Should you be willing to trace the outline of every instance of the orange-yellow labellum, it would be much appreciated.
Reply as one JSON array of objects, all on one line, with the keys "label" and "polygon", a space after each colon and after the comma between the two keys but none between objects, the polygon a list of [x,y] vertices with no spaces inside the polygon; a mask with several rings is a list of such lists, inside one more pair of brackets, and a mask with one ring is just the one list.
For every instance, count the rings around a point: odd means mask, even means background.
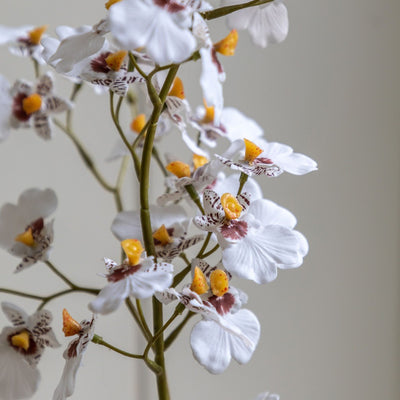
[{"label": "orange-yellow labellum", "polygon": [[245,161],[246,161],[251,164],[263,151],[262,149],[252,142],[246,139],[244,139],[245,145]]},{"label": "orange-yellow labellum", "polygon": [[112,53],[105,58],[105,60],[107,64],[111,69],[115,71],[119,71],[121,67],[128,52],[125,50],[121,50],[114,53]]},{"label": "orange-yellow labellum", "polygon": [[122,0],[110,0],[106,3],[105,4],[105,8],[108,9],[114,4],[119,2],[120,1]]},{"label": "orange-yellow labellum", "polygon": [[174,80],[172,87],[169,93],[168,92],[168,96],[172,96],[177,97],[183,100],[184,99],[185,99],[184,87],[182,81],[179,77],[176,77]]},{"label": "orange-yellow labellum", "polygon": [[186,177],[190,177],[191,174],[189,165],[180,161],[174,161],[170,163],[166,166],[167,170],[179,178]]},{"label": "orange-yellow labellum", "polygon": [[237,219],[240,215],[242,211],[242,207],[239,203],[237,199],[233,195],[229,193],[226,193],[221,196],[221,203],[225,213],[225,216],[228,220]]},{"label": "orange-yellow labellum", "polygon": [[238,33],[234,28],[226,37],[214,45],[214,50],[226,56],[232,56],[234,55],[238,40]]},{"label": "orange-yellow labellum", "polygon": [[82,328],[80,324],[74,319],[71,316],[66,309],[63,309],[62,315],[63,317],[63,325],[62,332],[63,330],[65,336],[67,337],[72,336],[78,334],[81,330]]},{"label": "orange-yellow labellum", "polygon": [[31,227],[30,229],[29,227],[26,231],[16,236],[14,240],[18,242],[20,242],[26,245],[31,247],[34,246],[35,242],[33,236]]},{"label": "orange-yellow labellum", "polygon": [[194,275],[192,283],[190,289],[200,295],[205,293],[209,290],[209,286],[207,283],[206,277],[200,268],[196,266],[194,271]]},{"label": "orange-yellow labellum", "polygon": [[153,233],[153,238],[159,241],[164,246],[172,242],[172,239],[168,233],[168,232],[164,224],[158,229],[158,230]]},{"label": "orange-yellow labellum", "polygon": [[204,165],[208,163],[209,161],[207,157],[196,154],[193,154],[193,162],[194,168],[195,170]]},{"label": "orange-yellow labellum", "polygon": [[138,114],[133,120],[130,127],[132,131],[133,131],[139,134],[142,130],[144,127],[146,123],[146,118],[145,114]]},{"label": "orange-yellow labellum", "polygon": [[34,93],[29,96],[23,99],[22,103],[22,107],[26,114],[30,115],[31,114],[41,109],[42,101],[40,94]]},{"label": "orange-yellow labellum", "polygon": [[202,120],[203,123],[213,123],[214,121],[215,114],[215,110],[214,106],[208,106],[205,100],[203,98],[203,101],[205,109],[205,114]]},{"label": "orange-yellow labellum", "polygon": [[34,45],[39,45],[40,43],[41,38],[43,34],[47,29],[47,25],[43,25],[28,32],[30,42]]},{"label": "orange-yellow labellum", "polygon": [[229,280],[227,275],[223,270],[217,269],[211,273],[210,277],[210,281],[211,289],[214,295],[220,297],[224,295],[229,289]]},{"label": "orange-yellow labellum", "polygon": [[144,250],[140,241],[135,239],[126,239],[121,242],[121,245],[129,261],[129,264],[133,266],[139,264],[140,258],[141,255]]}]

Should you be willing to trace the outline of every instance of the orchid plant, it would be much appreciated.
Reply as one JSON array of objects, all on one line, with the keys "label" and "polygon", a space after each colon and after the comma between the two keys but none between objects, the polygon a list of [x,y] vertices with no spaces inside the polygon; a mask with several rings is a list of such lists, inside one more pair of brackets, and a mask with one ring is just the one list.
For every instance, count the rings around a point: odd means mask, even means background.
[{"label": "orchid plant", "polygon": [[[44,307],[54,299],[75,292],[85,292],[93,297],[88,306],[86,319],[78,323],[65,308],[62,315],[64,335],[73,338],[64,351],[65,364],[58,384],[54,383],[54,400],[65,399],[73,395],[77,373],[88,345],[104,346],[124,357],[136,359],[155,374],[159,400],[170,400],[165,353],[193,317],[196,321],[190,335],[190,345],[194,358],[213,375],[226,371],[232,359],[243,365],[251,359],[260,337],[260,325],[255,314],[246,308],[247,294],[231,284],[245,278],[263,286],[276,279],[279,270],[298,268],[308,252],[308,241],[296,228],[296,217],[289,211],[265,198],[257,180],[278,178],[283,172],[301,176],[317,169],[315,161],[284,144],[266,141],[261,126],[235,108],[224,107],[223,86],[225,75],[220,56],[234,56],[239,30],[247,30],[255,44],[262,47],[284,40],[288,32],[288,10],[280,0],[255,0],[245,3],[227,0],[216,8],[204,0],[109,0],[105,5],[104,19],[90,26],[56,28],[56,38],[46,34],[46,27],[25,26],[16,28],[0,26],[0,44],[8,45],[11,52],[32,61],[36,77],[35,83],[20,79],[12,84],[0,75],[0,140],[8,139],[14,129],[33,128],[41,139],[50,140],[59,130],[69,136],[94,178],[115,200],[114,218],[111,229],[122,248],[120,261],[105,257],[104,287],[85,287],[71,280],[51,260],[54,232],[52,216],[57,209],[57,195],[52,189],[31,188],[22,193],[16,204],[7,203],[0,209],[0,246],[17,258],[15,271],[19,273],[37,263],[45,263],[69,288],[47,296],[1,287],[0,292],[28,298],[38,302],[37,310],[31,315],[10,302],[2,302],[1,307],[10,324],[0,332],[0,399],[7,400],[30,398],[37,389],[40,377],[38,365],[45,347],[61,347],[51,327],[52,315]],[[105,179],[72,127],[73,109],[79,106],[78,95],[84,87],[92,87],[97,95],[110,97],[110,114],[118,140],[109,157],[122,163],[117,181],[112,185]],[[96,320],[125,306],[148,344],[135,355],[104,340],[96,329]],[[200,84],[205,104],[195,110],[186,98],[179,71],[186,63],[201,62]],[[139,208],[126,207],[121,191],[130,159],[141,201]],[[163,140],[175,130],[179,132],[188,152],[178,158],[162,152]],[[157,163],[165,179],[165,190],[152,200],[149,194],[151,162]],[[225,38],[214,42],[206,22],[223,18],[231,30]],[[67,100],[58,95],[53,81],[58,73],[71,81],[71,96]],[[119,117],[123,106],[134,110],[131,126],[124,126]],[[260,393],[257,399],[279,400],[278,394]],[[152,316],[145,310],[141,303],[151,300]],[[145,112],[137,113],[133,105],[140,101]],[[101,264],[93,273],[102,271]]]}]

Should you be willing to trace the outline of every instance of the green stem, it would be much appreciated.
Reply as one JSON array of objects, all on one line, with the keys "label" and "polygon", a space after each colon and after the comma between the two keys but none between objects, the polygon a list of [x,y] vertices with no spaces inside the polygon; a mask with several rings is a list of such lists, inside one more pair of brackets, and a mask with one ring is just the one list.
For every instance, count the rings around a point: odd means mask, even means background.
[{"label": "green stem", "polygon": [[187,323],[190,319],[190,318],[196,314],[191,311],[189,311],[185,318],[165,340],[165,351],[171,346],[174,341],[178,336]]},{"label": "green stem", "polygon": [[136,306],[138,313],[139,317],[143,327],[147,334],[147,337],[152,337],[152,334],[149,328],[142,308],[141,301],[138,299],[136,299]]},{"label": "green stem", "polygon": [[85,164],[92,173],[99,183],[105,190],[113,193],[115,192],[115,188],[108,184],[99,172],[96,167],[91,157],[83,145],[78,138],[73,132],[72,130],[65,126],[60,122],[56,119],[53,119],[54,124],[67,134],[67,135],[73,142],[77,149]]},{"label": "green stem", "polygon": [[209,243],[212,235],[212,232],[208,232],[208,233],[204,242],[201,248],[195,258],[201,258]]},{"label": "green stem", "polygon": [[189,195],[193,201],[197,206],[202,214],[205,214],[205,212],[197,192],[192,184],[188,185],[186,185],[185,188]]},{"label": "green stem", "polygon": [[181,272],[176,275],[175,276],[172,284],[171,287],[175,288],[186,276],[191,270],[191,265],[189,264],[188,266],[184,268]]},{"label": "green stem", "polygon": [[239,180],[240,185],[238,190],[237,195],[240,195],[244,186],[248,179],[248,175],[242,172],[241,172]]},{"label": "green stem", "polygon": [[216,244],[211,250],[201,255],[199,258],[203,259],[206,258],[212,254],[219,248],[219,244]]},{"label": "green stem", "polygon": [[153,147],[152,152],[153,156],[157,163],[164,176],[167,177],[169,174],[164,165],[164,164],[161,159],[157,149],[155,148],[157,147]]},{"label": "green stem", "polygon": [[77,285],[76,285],[72,282],[64,275],[49,261],[45,261],[45,263],[52,271],[54,273],[68,285],[72,289],[78,288],[77,287]]},{"label": "green stem", "polygon": [[24,297],[40,301],[45,299],[45,297],[36,295],[13,290],[4,288],[0,288],[0,292],[14,295],[22,297]]},{"label": "green stem", "polygon": [[50,296],[43,298],[41,303],[38,308],[38,310],[40,310],[49,302],[56,298],[70,293],[77,292],[82,292],[94,295],[96,295],[101,291],[97,289],[96,289],[76,287],[76,288],[64,290],[56,293]]},{"label": "green stem", "polygon": [[144,337],[148,342],[152,339],[152,335],[150,331],[146,331],[141,322],[138,312],[132,302],[128,297],[125,301],[125,303],[130,312],[140,329]]},{"label": "green stem", "polygon": [[34,66],[35,78],[38,79],[40,75],[40,67],[38,61],[36,59],[32,58],[33,64]]},{"label": "green stem", "polygon": [[255,6],[262,5],[274,1],[272,0],[252,0],[252,1],[245,3],[234,5],[222,7],[212,10],[201,13],[202,17],[207,20],[216,19],[242,9]]},{"label": "green stem", "polygon": [[99,345],[103,346],[113,351],[126,357],[138,359],[143,359],[143,355],[139,355],[130,353],[120,349],[114,346],[103,340],[103,338],[97,335],[93,335],[92,342]]}]

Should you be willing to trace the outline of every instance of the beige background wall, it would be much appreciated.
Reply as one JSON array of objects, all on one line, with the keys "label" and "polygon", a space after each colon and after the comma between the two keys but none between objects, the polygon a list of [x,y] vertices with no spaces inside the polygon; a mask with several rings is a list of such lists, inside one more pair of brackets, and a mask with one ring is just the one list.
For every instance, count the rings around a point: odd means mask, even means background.
[{"label": "beige background wall", "polygon": [[[298,217],[298,228],[310,241],[310,253],[299,270],[281,272],[276,281],[266,286],[239,283],[250,295],[249,306],[259,317],[262,327],[262,338],[253,359],[244,368],[232,363],[227,372],[219,377],[211,376],[193,360],[188,343],[189,330],[181,337],[167,357],[173,399],[211,399],[250,400],[263,390],[276,391],[285,400],[377,400],[396,400],[400,398],[399,244],[399,92],[399,3],[393,0],[378,2],[369,0],[335,1],[287,0],[291,24],[289,38],[281,45],[261,50],[251,44],[246,33],[241,34],[237,55],[224,61],[227,77],[224,90],[227,105],[234,106],[255,119],[264,127],[268,139],[284,142],[317,160],[320,171],[304,177],[285,175],[276,180],[263,182],[264,195],[290,209]],[[1,190],[0,203],[13,202],[26,187],[53,187],[59,196],[59,207],[56,214],[56,239],[52,258],[72,279],[87,285],[103,285],[103,280],[94,273],[103,272],[102,256],[119,257],[118,245],[108,229],[114,214],[111,196],[104,194],[82,165],[68,138],[59,131],[51,143],[43,143],[32,132],[20,130],[0,145]],[[94,345],[89,348],[78,377],[75,399],[154,399],[152,377],[137,370],[139,363],[124,359]],[[103,14],[102,1],[2,0],[0,24],[49,24],[51,32],[59,24],[94,24]],[[107,112],[108,97],[94,97],[89,89],[79,99],[85,110],[76,111],[76,127],[83,140],[96,156],[99,166],[111,181],[116,176],[116,166],[103,163],[115,136]],[[0,285],[41,293],[64,287],[40,264],[19,275],[11,274],[17,260],[2,251]],[[139,351],[138,338],[127,313],[123,311],[100,319],[97,332],[108,340],[132,351]],[[60,352],[47,351],[40,365],[43,381],[35,399],[49,399],[61,373],[63,362]],[[60,311],[65,306],[78,320],[90,316],[85,307],[88,295],[59,299],[49,306],[57,318],[55,325],[60,341],[66,343],[61,334]],[[2,48],[0,52],[0,71],[11,80],[18,77],[32,78],[31,67]],[[194,70],[183,69],[182,75],[188,96],[196,104],[201,103],[195,66]],[[0,293],[0,300],[14,301],[32,311],[35,305]],[[214,40],[227,33],[225,26],[212,24]],[[57,86],[67,94],[67,84],[61,79]],[[6,322],[1,315],[0,326]]]}]

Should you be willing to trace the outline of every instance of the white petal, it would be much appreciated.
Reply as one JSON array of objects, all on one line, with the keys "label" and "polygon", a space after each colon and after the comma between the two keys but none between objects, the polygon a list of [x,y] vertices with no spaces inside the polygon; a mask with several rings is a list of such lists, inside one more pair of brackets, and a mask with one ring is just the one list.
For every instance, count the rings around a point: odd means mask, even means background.
[{"label": "white petal", "polygon": [[31,397],[36,392],[40,378],[39,370],[34,366],[30,366],[25,360],[23,356],[17,352],[7,344],[0,344],[0,398],[3,400],[17,400]]},{"label": "white petal", "polygon": [[[217,180],[214,186],[213,185],[213,189],[220,196],[225,193],[229,193],[236,194],[239,188],[239,174],[233,174],[227,177],[226,178],[225,174],[222,172],[218,174]],[[262,191],[260,186],[255,179],[249,177],[244,186],[243,191],[251,194],[252,202],[263,197]]]},{"label": "white petal", "polygon": [[24,310],[17,306],[11,303],[7,302],[1,302],[1,307],[8,320],[15,326],[19,326],[28,324],[29,316]]},{"label": "white petal", "polygon": [[2,25],[0,25],[0,45],[2,45],[11,42],[16,41],[18,38],[27,37],[28,33],[32,28],[33,30],[33,26],[32,26],[10,27]]},{"label": "white petal", "polygon": [[72,396],[75,388],[76,376],[78,370],[80,366],[82,358],[82,355],[79,355],[78,357],[67,359],[65,364],[61,378],[59,383],[55,391],[52,400],[64,400],[68,397]]},{"label": "white petal", "polygon": [[265,199],[260,199],[251,203],[248,213],[252,215],[256,221],[263,221],[265,225],[280,225],[289,228],[293,229],[297,222],[295,216],[291,212],[284,208],[269,200]]},{"label": "white petal", "polygon": [[116,310],[119,306],[129,295],[129,283],[128,279],[123,279],[117,282],[112,282],[103,288],[94,300],[89,304],[89,308],[93,313],[100,314],[108,314]]}]

